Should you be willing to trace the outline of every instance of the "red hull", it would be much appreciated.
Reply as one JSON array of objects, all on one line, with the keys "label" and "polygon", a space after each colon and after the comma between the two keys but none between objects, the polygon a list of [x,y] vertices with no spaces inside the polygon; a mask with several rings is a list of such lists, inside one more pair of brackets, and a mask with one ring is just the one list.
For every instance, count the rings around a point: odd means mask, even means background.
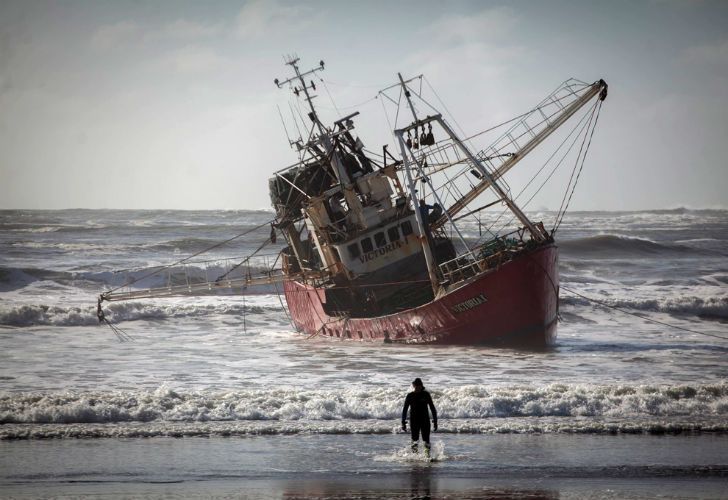
[{"label": "red hull", "polygon": [[533,346],[547,346],[555,343],[558,306],[558,249],[554,244],[521,255],[497,268],[475,277],[465,285],[424,305],[386,316],[367,318],[341,318],[327,315],[321,302],[324,298],[323,291],[295,281],[285,281],[285,294],[292,319],[297,329],[309,335],[318,335],[356,341],[455,344],[465,345],[498,344]]}]

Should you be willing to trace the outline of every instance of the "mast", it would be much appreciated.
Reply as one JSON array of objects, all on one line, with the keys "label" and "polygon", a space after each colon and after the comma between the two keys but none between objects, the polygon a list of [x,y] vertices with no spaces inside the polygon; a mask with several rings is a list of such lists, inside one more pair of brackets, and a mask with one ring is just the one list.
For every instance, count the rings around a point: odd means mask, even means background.
[{"label": "mast", "polygon": [[417,116],[411,99],[411,95],[401,74],[398,71],[398,76],[402,87],[413,117],[415,125],[419,121]]},{"label": "mast", "polygon": [[437,296],[437,292],[439,288],[439,281],[437,277],[436,265],[430,244],[429,231],[426,227],[420,210],[414,182],[410,170],[410,164],[405,149],[406,146],[403,137],[403,130],[396,130],[395,133],[398,140],[402,156],[407,183],[414,210],[415,216],[419,229],[420,239],[430,280],[434,295]]},{"label": "mast", "polygon": [[[336,152],[329,132],[318,117],[313,102],[314,95],[309,94],[309,90],[316,90],[315,82],[311,81],[310,84],[306,84],[304,77],[310,74],[313,74],[324,69],[324,60],[320,61],[319,66],[303,73],[299,69],[298,64],[299,58],[290,56],[286,59],[286,64],[291,66],[294,70],[296,75],[281,82],[277,78],[273,81],[279,89],[284,85],[296,82],[300,83],[300,90],[297,84],[293,86],[293,92],[298,96],[303,92],[310,111],[307,115],[317,127],[319,134],[320,142],[323,146],[327,156],[331,158],[331,164],[340,184],[347,185],[352,182],[339,156]],[[346,201],[349,202],[349,196]]]},{"label": "mast", "polygon": [[[414,210],[417,223],[419,228],[421,244],[423,249],[429,277],[432,287],[434,296],[436,296],[439,288],[439,281],[437,277],[436,265],[430,243],[430,230],[423,219],[419,204],[419,200],[416,193],[415,184],[412,178],[408,156],[405,149],[406,145],[403,137],[404,129],[395,131],[399,144],[404,164],[407,183]],[[402,73],[398,73],[399,80],[412,114],[413,115],[415,131],[419,121],[411,99],[411,95],[401,74]]]},{"label": "mast", "polygon": [[[541,242],[547,239],[547,235],[540,231],[510,198],[503,189],[489,173],[486,169],[442,118],[440,114],[433,117],[428,117],[425,122],[437,121],[451,139],[474,165],[486,180],[488,182],[488,186],[493,188],[500,198],[528,230],[537,241]],[[405,129],[414,128],[416,135],[420,123],[411,99],[411,95],[401,74],[402,73],[398,73],[399,80],[414,120],[413,124]],[[403,150],[402,149],[408,180],[410,184],[410,175],[407,160]],[[446,219],[452,220],[452,214],[449,209],[445,215]],[[424,231],[424,221],[418,216],[418,223]],[[401,148],[403,146],[401,130],[398,134]],[[416,207],[416,212],[419,212],[419,207]],[[413,200],[415,200],[413,191]],[[430,267],[428,263],[428,272]]]}]

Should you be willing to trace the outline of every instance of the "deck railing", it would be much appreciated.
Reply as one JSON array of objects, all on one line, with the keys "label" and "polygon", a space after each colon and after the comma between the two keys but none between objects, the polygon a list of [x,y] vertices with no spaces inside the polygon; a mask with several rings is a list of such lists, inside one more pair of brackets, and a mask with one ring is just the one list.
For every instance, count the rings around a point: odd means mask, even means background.
[{"label": "deck railing", "polygon": [[444,282],[448,284],[455,284],[466,280],[486,270],[497,267],[512,259],[516,255],[529,246],[529,242],[524,241],[525,228],[520,228],[510,233],[498,236],[492,240],[473,248],[469,251],[439,265],[439,270]]}]

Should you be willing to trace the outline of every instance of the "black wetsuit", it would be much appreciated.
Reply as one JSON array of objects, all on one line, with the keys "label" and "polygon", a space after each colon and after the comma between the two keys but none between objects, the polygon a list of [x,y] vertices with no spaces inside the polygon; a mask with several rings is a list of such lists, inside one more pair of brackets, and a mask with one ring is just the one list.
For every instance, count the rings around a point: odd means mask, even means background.
[{"label": "black wetsuit", "polygon": [[412,441],[418,441],[420,432],[424,441],[429,448],[430,422],[430,418],[428,408],[432,411],[432,421],[437,428],[437,413],[430,394],[423,388],[420,392],[415,391],[408,393],[406,397],[402,414],[402,420],[403,424],[406,422],[408,409],[410,409],[410,424]]}]

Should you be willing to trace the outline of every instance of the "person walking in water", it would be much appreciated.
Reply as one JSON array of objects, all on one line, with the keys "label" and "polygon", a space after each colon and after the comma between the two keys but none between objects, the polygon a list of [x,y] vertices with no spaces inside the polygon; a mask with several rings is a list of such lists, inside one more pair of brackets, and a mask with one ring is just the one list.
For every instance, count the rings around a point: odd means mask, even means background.
[{"label": "person walking in water", "polygon": [[428,409],[432,411],[432,417],[433,431],[437,431],[438,427],[437,422],[437,413],[430,393],[426,391],[420,378],[416,378],[412,384],[414,390],[406,395],[402,415],[402,429],[406,432],[407,414],[410,409],[410,425],[412,441],[412,449],[413,453],[417,453],[420,434],[424,443],[426,457],[430,455],[430,417]]}]

